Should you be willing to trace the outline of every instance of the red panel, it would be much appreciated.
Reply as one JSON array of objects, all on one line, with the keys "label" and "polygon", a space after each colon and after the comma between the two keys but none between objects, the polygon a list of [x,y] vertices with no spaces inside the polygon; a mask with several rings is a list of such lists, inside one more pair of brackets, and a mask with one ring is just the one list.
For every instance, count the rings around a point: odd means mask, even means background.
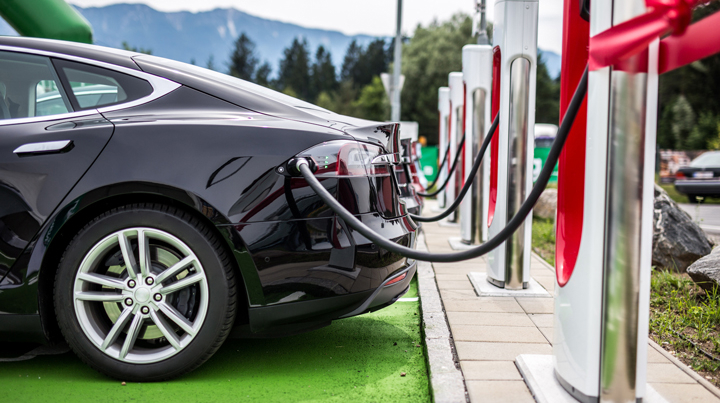
[{"label": "red panel", "polygon": [[659,73],[661,74],[683,66],[693,62],[720,52],[720,31],[717,26],[720,26],[720,11],[701,20],[689,26],[686,32],[681,36],[671,36],[664,39],[660,42]]},{"label": "red panel", "polygon": [[[567,283],[575,267],[582,236],[583,223],[587,111],[587,100],[585,99],[576,118],[559,160],[556,238],[556,272],[558,284],[562,287]],[[580,17],[579,2],[575,0],[564,0],[564,11],[560,113],[560,118],[563,118],[571,99],[584,71],[588,58],[589,24]]]},{"label": "red panel", "polygon": [[[491,153],[489,206],[488,219],[487,227],[490,227],[494,218],[497,201],[498,183],[498,169],[499,139],[498,137],[499,125],[498,125],[491,141],[490,151]],[[493,66],[491,115],[493,121],[499,113],[500,103],[501,71],[501,50],[499,46],[493,47]]]}]

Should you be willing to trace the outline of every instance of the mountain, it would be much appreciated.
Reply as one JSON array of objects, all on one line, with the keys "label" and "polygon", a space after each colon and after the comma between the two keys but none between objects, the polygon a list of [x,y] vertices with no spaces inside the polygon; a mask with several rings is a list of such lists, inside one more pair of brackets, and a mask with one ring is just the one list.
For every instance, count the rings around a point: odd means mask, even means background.
[{"label": "mountain", "polygon": [[[152,54],[184,62],[195,60],[196,64],[205,66],[210,56],[213,55],[215,68],[223,72],[227,70],[227,62],[235,39],[244,31],[256,44],[256,51],[260,61],[269,61],[275,72],[285,49],[295,37],[305,38],[308,42],[313,59],[317,46],[322,45],[331,50],[333,63],[337,67],[341,66],[346,50],[353,39],[363,46],[375,39],[375,36],[363,35],[349,36],[336,31],[308,28],[292,24],[260,18],[235,9],[219,9],[203,12],[161,12],[142,4],[116,4],[103,7],[82,8],[74,6],[93,26],[95,44],[117,48],[121,48],[124,41],[133,47],[153,50]],[[18,35],[6,22],[0,19],[0,35]]]},{"label": "mountain", "polygon": [[[125,42],[134,47],[152,50],[152,54],[184,62],[194,61],[203,68],[212,55],[216,70],[227,72],[227,62],[235,39],[244,31],[256,44],[256,51],[261,62],[268,61],[273,67],[274,76],[285,48],[289,46],[295,37],[305,38],[308,42],[313,60],[316,49],[321,44],[331,51],[333,63],[339,71],[348,46],[353,39],[364,46],[377,37],[366,35],[349,36],[340,32],[305,27],[257,17],[235,9],[219,9],[203,12],[161,12],[143,4],[116,4],[103,7],[76,8],[93,26],[95,44],[118,48]],[[552,78],[557,77],[560,69],[560,55],[544,50],[543,55]],[[4,20],[0,19],[0,35],[18,35]]]}]

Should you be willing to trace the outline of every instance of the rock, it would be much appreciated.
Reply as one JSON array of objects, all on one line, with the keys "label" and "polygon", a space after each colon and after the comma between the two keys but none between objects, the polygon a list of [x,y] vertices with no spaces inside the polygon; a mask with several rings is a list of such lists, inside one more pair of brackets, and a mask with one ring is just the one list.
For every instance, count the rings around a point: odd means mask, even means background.
[{"label": "rock", "polygon": [[536,217],[555,220],[556,215],[557,203],[557,189],[545,189],[541,195],[533,209],[533,215]]},{"label": "rock", "polygon": [[720,246],[714,249],[712,253],[698,260],[687,268],[687,272],[695,283],[707,291],[711,291],[720,285]]},{"label": "rock", "polygon": [[668,195],[663,189],[655,184],[653,224],[654,228],[652,262],[654,266],[681,273],[685,272],[692,263],[711,252],[713,246],[703,231],[686,212],[681,209]]}]

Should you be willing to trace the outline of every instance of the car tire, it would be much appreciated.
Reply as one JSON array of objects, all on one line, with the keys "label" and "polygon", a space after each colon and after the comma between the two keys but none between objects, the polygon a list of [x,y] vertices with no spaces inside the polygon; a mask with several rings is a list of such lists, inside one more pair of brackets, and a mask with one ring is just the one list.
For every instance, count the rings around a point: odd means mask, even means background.
[{"label": "car tire", "polygon": [[233,266],[220,238],[213,233],[210,227],[186,212],[169,206],[154,204],[134,204],[113,209],[95,218],[82,229],[69,244],[60,262],[55,281],[54,296],[55,311],[61,331],[68,344],[83,361],[100,372],[123,381],[144,382],[167,380],[187,373],[204,363],[217,351],[229,334],[235,318],[237,305]]}]

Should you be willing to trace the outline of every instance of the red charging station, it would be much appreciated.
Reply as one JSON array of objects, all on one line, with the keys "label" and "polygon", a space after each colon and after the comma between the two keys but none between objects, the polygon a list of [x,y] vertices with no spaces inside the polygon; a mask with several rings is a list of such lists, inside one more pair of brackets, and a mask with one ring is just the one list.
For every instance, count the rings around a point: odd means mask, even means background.
[{"label": "red charging station", "polygon": [[659,74],[720,51],[720,31],[714,29],[720,21],[720,13],[689,26],[692,8],[698,1],[628,0],[592,1],[564,0],[563,52],[561,86],[561,119],[586,67],[589,63],[588,93],[563,150],[559,164],[556,246],[556,289],[554,317],[553,365],[556,378],[566,391],[581,402],[613,401],[632,402],[647,398],[646,372],[652,237],[654,172]]},{"label": "red charging station", "polygon": [[[449,103],[449,87],[441,87],[438,91],[438,105],[439,127],[438,137],[439,139],[439,164],[446,158],[445,167],[438,166],[438,174],[437,186],[441,186],[447,177],[449,168],[452,164],[450,157],[448,148],[449,144],[448,132],[450,108]],[[440,208],[444,209],[446,205],[446,193],[443,189],[438,195],[437,199]]]},{"label": "red charging station", "polygon": [[[490,186],[488,221],[490,239],[502,231],[530,193],[532,186],[532,160],[534,148],[535,96],[536,88],[538,1],[499,0],[495,2],[493,33],[493,63],[492,118],[499,114],[499,125],[491,143]],[[530,253],[532,217],[528,216],[525,222],[512,237],[488,254],[487,281],[500,288],[511,290],[520,290],[528,288],[530,280]]]},{"label": "red charging station", "polygon": [[[448,75],[449,99],[448,136],[450,147],[450,152],[448,160],[448,169],[452,166],[452,162],[456,157],[464,131],[464,93],[463,76],[462,72],[453,72]],[[454,172],[450,173],[450,179],[446,189],[446,204],[449,205],[455,200],[463,183],[463,157],[461,152],[460,159]],[[447,221],[454,222],[458,222],[458,215],[455,211],[448,216]]]},{"label": "red charging station", "polygon": [[[464,180],[467,181],[473,164],[490,125],[492,74],[492,45],[465,45],[462,52],[464,86],[465,130],[465,143],[463,161]],[[490,152],[486,151],[480,169],[475,177],[471,190],[463,200],[460,207],[461,241],[469,245],[487,240],[487,223],[489,183],[489,166]]]}]

